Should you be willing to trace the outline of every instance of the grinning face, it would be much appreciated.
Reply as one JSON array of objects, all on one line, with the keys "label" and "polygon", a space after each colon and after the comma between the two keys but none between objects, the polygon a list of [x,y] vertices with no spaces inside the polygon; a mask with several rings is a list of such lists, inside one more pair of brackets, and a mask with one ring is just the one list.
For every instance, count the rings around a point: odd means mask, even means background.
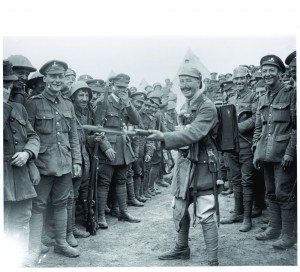
[{"label": "grinning face", "polygon": [[188,76],[179,76],[179,84],[181,91],[186,98],[191,99],[195,94],[198,90],[200,86],[200,80],[196,78]]},{"label": "grinning face", "polygon": [[89,92],[87,90],[83,89],[78,89],[74,94],[74,101],[73,99],[74,105],[75,105],[80,108],[83,109],[87,107],[90,99],[89,98]]},{"label": "grinning face", "polygon": [[65,78],[64,73],[61,73],[57,74],[48,74],[44,77],[44,81],[46,84],[46,86],[51,92],[56,93],[60,92],[65,81]]},{"label": "grinning face", "polygon": [[26,69],[19,67],[14,67],[13,70],[15,74],[18,78],[18,80],[14,81],[14,86],[17,88],[24,88],[28,79],[30,73],[31,72]]},{"label": "grinning face", "polygon": [[76,78],[74,75],[69,75],[65,77],[65,84],[70,88],[73,83],[75,82]]},{"label": "grinning face", "polygon": [[233,84],[234,82],[237,91],[241,91],[246,88],[247,84],[247,77],[245,76],[241,76],[243,77],[237,77],[233,79]]},{"label": "grinning face", "polygon": [[132,103],[137,110],[140,110],[142,108],[143,104],[143,102],[139,100],[135,99],[132,99]]},{"label": "grinning face", "polygon": [[275,86],[280,79],[279,70],[276,66],[270,65],[264,65],[262,68],[262,77],[267,85],[271,87]]}]

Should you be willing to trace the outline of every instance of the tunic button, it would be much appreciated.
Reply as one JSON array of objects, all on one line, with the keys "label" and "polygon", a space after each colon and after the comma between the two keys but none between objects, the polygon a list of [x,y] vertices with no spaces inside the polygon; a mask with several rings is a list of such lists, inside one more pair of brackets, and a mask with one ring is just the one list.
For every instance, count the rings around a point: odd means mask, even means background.
[{"label": "tunic button", "polygon": [[10,117],[10,121],[12,122],[16,119],[14,117]]},{"label": "tunic button", "polygon": [[19,142],[15,141],[15,145],[18,145],[18,143]]},{"label": "tunic button", "polygon": [[272,116],[270,113],[269,116]]},{"label": "tunic button", "polygon": [[14,135],[16,132],[16,130],[13,129],[12,132]]},{"label": "tunic button", "polygon": [[57,122],[57,125],[59,125],[59,122]]},{"label": "tunic button", "polygon": [[58,112],[55,113],[58,114]]},{"label": "tunic button", "polygon": [[60,145],[60,142],[58,142],[58,145]]},{"label": "tunic button", "polygon": [[271,126],[271,124],[268,124],[268,126]]},{"label": "tunic button", "polygon": [[43,120],[44,119],[47,117],[43,116]]},{"label": "tunic button", "polygon": [[268,134],[269,138],[271,135],[272,134]]},{"label": "tunic button", "polygon": [[269,105],[272,107],[273,105],[274,104]]},{"label": "tunic button", "polygon": [[59,133],[61,132],[57,132],[57,135],[61,134]]}]

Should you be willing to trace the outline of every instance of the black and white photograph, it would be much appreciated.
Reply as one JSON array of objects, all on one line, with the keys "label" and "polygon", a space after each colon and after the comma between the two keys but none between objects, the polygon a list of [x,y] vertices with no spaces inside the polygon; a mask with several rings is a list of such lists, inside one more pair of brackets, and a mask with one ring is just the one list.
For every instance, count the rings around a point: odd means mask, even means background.
[{"label": "black and white photograph", "polygon": [[[145,268],[162,269],[209,269],[212,265],[222,269],[237,267],[248,269],[295,269],[298,265],[297,234],[297,41],[296,24],[291,20],[289,24],[287,10],[294,16],[296,9],[270,10],[273,14],[265,19],[268,7],[263,5],[260,11],[253,7],[258,1],[244,5],[238,17],[238,9],[228,10],[237,16],[218,18],[226,2],[217,1],[203,5],[191,0],[161,3],[144,1],[113,1],[102,5],[93,1],[75,1],[73,11],[71,2],[54,0],[46,6],[27,5],[23,2],[12,0],[20,5],[15,14],[21,18],[15,22],[11,3],[5,6],[8,12],[3,19],[6,30],[2,31],[3,87],[2,119],[3,123],[2,167],[1,236],[1,264],[6,270],[59,268],[87,269],[92,268],[141,269]],[[284,33],[285,25],[278,25],[278,14],[283,14],[282,20],[292,26]],[[253,16],[243,15],[247,7]],[[196,20],[197,9],[202,17],[201,21]],[[32,13],[32,17],[26,24],[26,17]],[[229,4],[237,5],[238,1],[231,0]]]}]

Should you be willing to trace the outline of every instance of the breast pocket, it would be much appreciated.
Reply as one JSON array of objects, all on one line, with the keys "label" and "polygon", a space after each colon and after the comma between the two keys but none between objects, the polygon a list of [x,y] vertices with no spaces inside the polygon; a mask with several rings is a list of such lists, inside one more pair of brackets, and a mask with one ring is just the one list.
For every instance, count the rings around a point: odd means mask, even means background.
[{"label": "breast pocket", "polygon": [[71,130],[71,124],[72,116],[70,112],[66,112],[62,113],[63,118],[62,123],[62,132],[67,133]]},{"label": "breast pocket", "polygon": [[35,129],[38,133],[45,134],[51,134],[53,130],[54,115],[51,113],[41,113],[36,115],[35,128]]},{"label": "breast pocket", "polygon": [[108,112],[105,119],[105,126],[108,127],[115,128],[119,128],[120,126],[120,119],[118,113],[112,112]]},{"label": "breast pocket", "polygon": [[269,110],[268,109],[268,105],[264,105],[266,104],[262,105],[258,108],[258,110],[260,114],[262,124],[266,124],[268,119]]},{"label": "breast pocket", "polygon": [[290,108],[288,103],[281,103],[279,104],[273,105],[273,121],[276,122],[281,123],[285,123],[290,121],[290,112],[289,108]]}]

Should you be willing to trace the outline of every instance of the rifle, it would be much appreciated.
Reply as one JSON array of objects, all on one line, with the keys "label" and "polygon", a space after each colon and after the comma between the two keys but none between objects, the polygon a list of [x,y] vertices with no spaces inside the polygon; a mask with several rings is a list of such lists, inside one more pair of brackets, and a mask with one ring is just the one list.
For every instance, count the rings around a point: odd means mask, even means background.
[{"label": "rifle", "polygon": [[81,126],[85,129],[96,132],[100,132],[109,133],[119,135],[124,135],[133,137],[134,136],[149,136],[151,133],[147,130],[140,129],[122,130],[123,131],[117,130],[104,128],[99,126],[87,125],[86,125]]},{"label": "rifle", "polygon": [[208,153],[209,169],[212,174],[213,187],[215,204],[216,211],[216,215],[218,227],[219,227],[220,223],[220,218],[219,205],[218,199],[217,180],[217,171],[218,173],[217,166],[217,161],[216,157],[212,151],[208,149]]},{"label": "rifle", "polygon": [[[96,191],[97,187],[98,169],[98,144],[96,141],[95,146],[93,152],[91,164],[91,178],[89,183],[88,198],[88,212],[86,226],[86,231],[90,233],[92,235],[96,235],[96,233],[98,226],[98,222],[97,201],[97,196]],[[93,206],[95,206],[95,211],[93,211]],[[95,194],[95,198],[94,198],[94,194]],[[93,198],[95,199],[94,201]]]}]

